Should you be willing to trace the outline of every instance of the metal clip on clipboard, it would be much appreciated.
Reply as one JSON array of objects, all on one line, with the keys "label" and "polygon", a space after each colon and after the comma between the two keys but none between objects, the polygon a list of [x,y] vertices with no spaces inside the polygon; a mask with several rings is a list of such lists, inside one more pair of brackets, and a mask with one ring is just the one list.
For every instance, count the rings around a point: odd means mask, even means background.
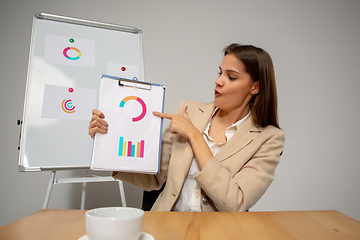
[{"label": "metal clip on clipboard", "polygon": [[147,90],[151,90],[151,84],[146,82],[141,82],[137,80],[132,80],[121,78],[119,78],[119,83],[118,81],[119,86],[131,87],[133,88]]}]

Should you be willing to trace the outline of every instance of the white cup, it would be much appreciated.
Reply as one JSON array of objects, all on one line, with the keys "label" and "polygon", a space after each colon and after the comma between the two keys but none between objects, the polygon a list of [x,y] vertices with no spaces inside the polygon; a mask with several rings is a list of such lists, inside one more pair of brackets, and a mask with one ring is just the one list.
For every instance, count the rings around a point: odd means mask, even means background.
[{"label": "white cup", "polygon": [[127,207],[108,207],[106,208],[99,208],[90,210],[86,212],[86,228],[87,236],[89,240],[138,240],[141,234],[143,225],[144,211],[140,209]]}]

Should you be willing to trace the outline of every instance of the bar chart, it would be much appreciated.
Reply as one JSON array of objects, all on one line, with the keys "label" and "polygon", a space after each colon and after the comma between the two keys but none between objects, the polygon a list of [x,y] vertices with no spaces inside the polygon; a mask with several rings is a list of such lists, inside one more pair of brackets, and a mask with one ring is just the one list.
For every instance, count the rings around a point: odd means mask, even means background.
[{"label": "bar chart", "polygon": [[126,141],[125,142],[124,137],[120,137],[119,140],[119,149],[118,156],[136,157],[140,158],[144,158],[145,141],[144,140],[138,141],[140,142],[133,143],[133,141]]}]

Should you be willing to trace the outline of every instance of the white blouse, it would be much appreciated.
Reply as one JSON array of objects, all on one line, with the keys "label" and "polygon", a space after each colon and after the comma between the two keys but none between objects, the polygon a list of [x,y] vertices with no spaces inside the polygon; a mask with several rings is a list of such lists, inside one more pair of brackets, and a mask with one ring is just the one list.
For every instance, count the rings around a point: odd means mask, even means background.
[{"label": "white blouse", "polygon": [[[187,178],[185,181],[184,185],[178,200],[176,204],[173,209],[175,211],[202,211],[201,202],[201,190],[194,178],[196,174],[198,174],[200,170],[199,166],[198,161],[194,158],[191,165]],[[250,111],[249,114],[240,120],[230,126],[226,129],[225,134],[227,140],[223,143],[216,143],[209,135],[209,131],[211,124],[212,117],[211,117],[207,126],[203,134],[203,137],[211,151],[214,156],[217,154],[230,138],[234,135],[236,131],[239,127],[246,119],[250,115]],[[215,111],[212,116],[217,112]]]}]

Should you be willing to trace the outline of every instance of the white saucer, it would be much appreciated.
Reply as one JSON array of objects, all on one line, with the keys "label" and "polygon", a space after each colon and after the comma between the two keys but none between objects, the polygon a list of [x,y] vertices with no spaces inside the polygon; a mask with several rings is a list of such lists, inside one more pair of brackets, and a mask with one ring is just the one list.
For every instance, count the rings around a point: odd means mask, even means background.
[{"label": "white saucer", "polygon": [[[142,232],[138,240],[154,240],[154,237],[151,235],[147,233],[143,232]],[[78,239],[79,240],[88,240],[88,236],[86,235],[84,235],[84,236]]]}]

